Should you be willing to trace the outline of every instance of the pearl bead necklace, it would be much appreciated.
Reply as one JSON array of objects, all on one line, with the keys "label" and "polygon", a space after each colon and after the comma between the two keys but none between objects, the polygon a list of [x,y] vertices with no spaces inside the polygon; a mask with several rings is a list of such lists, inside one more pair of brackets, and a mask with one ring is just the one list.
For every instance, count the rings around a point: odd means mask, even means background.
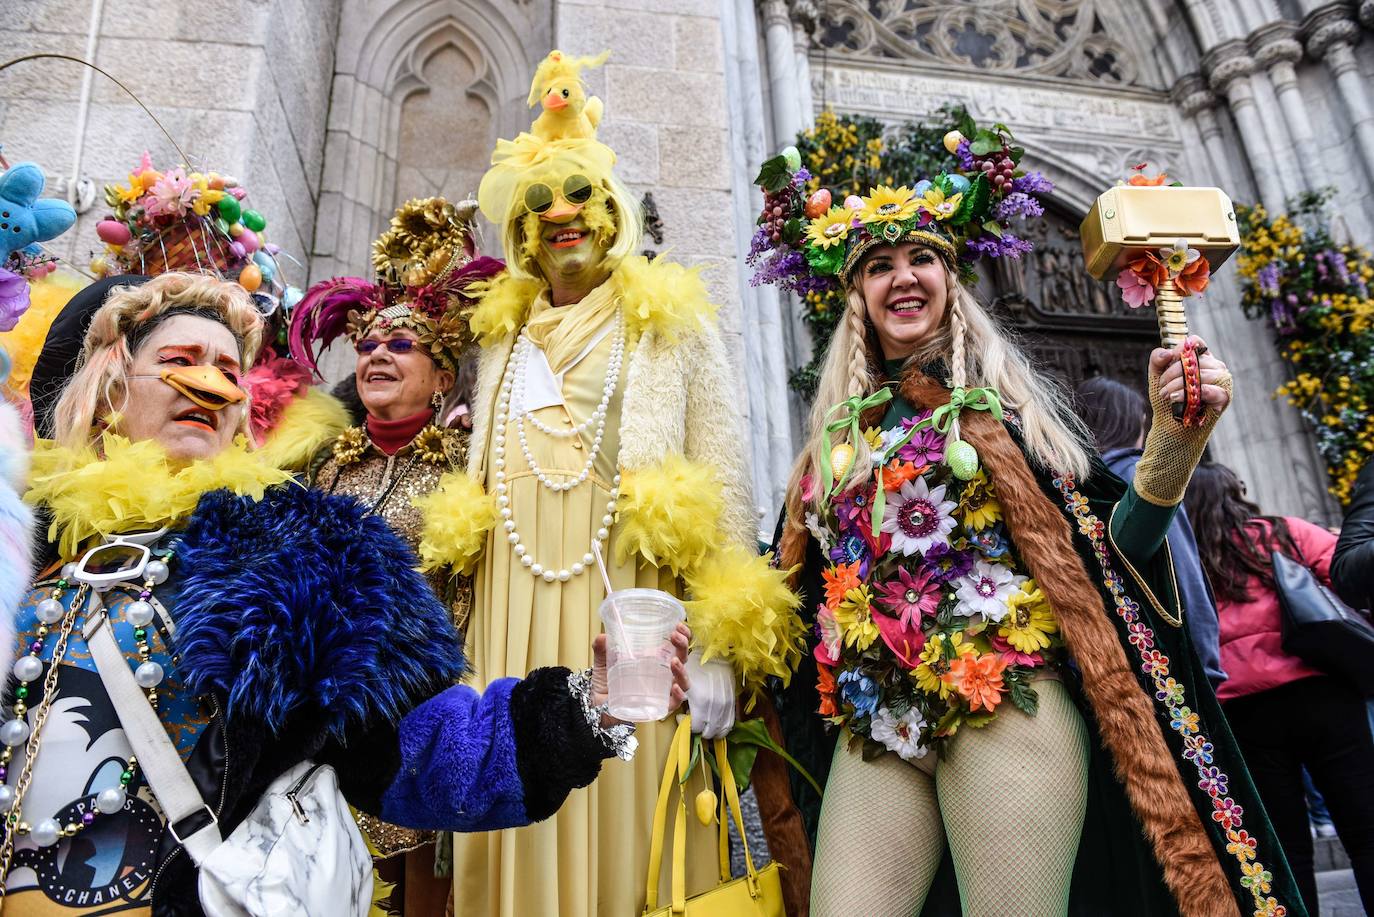
[{"label": "pearl bead necklace", "polygon": [[[19,683],[15,690],[14,718],[0,726],[0,813],[5,813],[6,838],[0,850],[0,877],[7,873],[15,837],[28,836],[40,847],[49,847],[90,827],[98,815],[112,815],[124,810],[129,787],[137,772],[137,758],[131,755],[119,777],[119,785],[96,793],[93,808],[84,812],[80,820],[61,825],[53,818],[46,818],[31,827],[18,812],[29,786],[43,728],[57,687],[57,679],[71,633],[88,589],[83,585],[67,609],[60,600],[69,587],[76,564],[66,564],[50,595],[39,603],[35,611],[39,624],[36,638],[14,664],[11,672]],[[166,677],[162,665],[152,660],[147,628],[156,614],[150,600],[153,587],[168,580],[171,551],[159,559],[150,560],[145,567],[143,586],[137,600],[129,605],[125,617],[134,627],[136,646],[141,662],[135,672],[135,681],[148,691],[148,701],[156,710],[158,702],[157,687]],[[43,687],[43,698],[36,715],[35,727],[31,729],[26,719],[30,684],[43,675],[42,650],[51,625],[61,624]],[[14,787],[5,782],[15,746],[26,745],[26,762]]]},{"label": "pearl bead necklace", "polygon": [[[519,394],[522,408],[515,416],[518,439],[529,469],[534,472],[540,485],[557,492],[568,492],[588,479],[600,450],[610,401],[618,384],[625,343],[623,318],[617,313],[613,342],[601,399],[596,409],[588,420],[569,431],[552,431],[535,419],[530,411],[523,409],[524,381],[530,353],[534,345],[523,329],[518,337],[501,382],[495,420],[493,465],[498,509],[507,540],[520,564],[534,576],[550,583],[556,581],[565,583],[582,574],[596,561],[593,552],[608,541],[622,476],[615,474],[600,527],[592,539],[587,554],[567,568],[557,568],[538,563],[523,543],[511,511],[505,459],[506,428],[511,417],[512,393]],[[595,424],[593,444],[585,466],[572,481],[553,481],[537,464],[529,448],[523,422],[527,417],[541,431],[557,436],[579,435]]]}]

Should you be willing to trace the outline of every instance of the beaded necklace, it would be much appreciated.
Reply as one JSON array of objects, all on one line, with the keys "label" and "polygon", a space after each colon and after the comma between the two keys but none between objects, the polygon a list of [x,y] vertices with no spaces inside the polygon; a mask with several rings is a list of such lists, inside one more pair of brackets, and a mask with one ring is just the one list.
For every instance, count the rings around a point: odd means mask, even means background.
[{"label": "beaded necklace", "polygon": [[[68,608],[64,608],[60,600],[70,587],[75,564],[67,564],[55,584],[52,593],[38,604],[35,612],[39,622],[36,638],[11,669],[18,682],[12,718],[0,727],[0,811],[3,815],[4,838],[0,843],[0,899],[5,895],[4,880],[8,875],[17,837],[28,836],[40,847],[51,846],[63,838],[71,838],[90,827],[98,815],[113,815],[125,809],[128,789],[137,772],[137,757],[129,756],[119,778],[119,786],[107,788],[94,795],[94,806],[85,811],[80,820],[61,825],[53,818],[46,818],[31,826],[22,816],[22,804],[31,784],[32,772],[40,747],[43,729],[56,694],[59,671],[78,615],[86,603],[90,587],[82,583]],[[173,551],[166,550],[145,565],[143,585],[137,600],[129,605],[124,616],[134,627],[135,645],[140,661],[135,671],[135,682],[147,690],[149,703],[157,710],[158,698],[157,688],[166,675],[161,665],[152,660],[148,629],[156,614],[152,604],[153,588],[167,581]],[[41,654],[51,626],[60,625],[31,729],[26,719],[32,683],[44,672]],[[15,746],[25,745],[25,762],[13,786],[6,781]]]}]

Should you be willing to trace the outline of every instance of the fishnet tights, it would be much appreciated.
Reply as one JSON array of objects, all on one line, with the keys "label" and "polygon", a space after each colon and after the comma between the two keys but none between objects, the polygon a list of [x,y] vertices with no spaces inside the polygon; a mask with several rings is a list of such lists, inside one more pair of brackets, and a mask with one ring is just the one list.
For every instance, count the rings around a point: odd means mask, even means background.
[{"label": "fishnet tights", "polygon": [[851,752],[845,735],[838,743],[822,807],[812,885],[811,913],[816,917],[912,917],[919,914],[935,874],[948,836],[964,914],[973,917],[1053,917],[1065,914],[1086,802],[1088,767],[1087,728],[1062,683],[1050,679],[1035,682],[1041,703],[1034,719],[1006,704],[992,723],[980,730],[964,729],[951,741],[947,758],[937,764],[933,752],[911,766],[892,753],[864,763],[858,746]]}]

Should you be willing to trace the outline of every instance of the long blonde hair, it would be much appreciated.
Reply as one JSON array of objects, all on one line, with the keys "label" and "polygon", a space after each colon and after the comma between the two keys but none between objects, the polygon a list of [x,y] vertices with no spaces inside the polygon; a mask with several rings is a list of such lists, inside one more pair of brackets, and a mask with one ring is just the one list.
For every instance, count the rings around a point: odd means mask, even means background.
[{"label": "long blonde hair", "polygon": [[[55,409],[54,438],[63,446],[75,448],[92,443],[110,417],[123,411],[127,397],[127,383],[134,356],[127,337],[138,326],[164,313],[181,310],[195,310],[217,315],[240,344],[242,366],[251,366],[261,345],[263,323],[247,292],[238,284],[195,273],[168,272],[140,286],[115,287],[93,317],[86,334],[77,371],[65,387]],[[250,410],[243,410],[239,432],[247,434]]]},{"label": "long blonde hair", "polygon": [[[1018,345],[948,267],[945,316],[936,334],[907,359],[906,365],[923,365],[937,358],[946,360],[954,387],[991,387],[999,393],[1005,406],[1017,411],[1029,458],[1045,468],[1071,472],[1081,480],[1089,470],[1088,433],[1066,407],[1069,397],[1059,383],[1034,368]],[[801,525],[801,478],[820,469],[824,429],[829,410],[846,399],[871,394],[876,388],[871,368],[882,359],[866,322],[866,303],[858,285],[857,272],[847,291],[846,308],[827,349],[809,421],[807,441],[789,480],[787,506],[795,525]],[[855,451],[852,468],[863,469],[871,464],[871,449],[864,438],[852,443],[846,430],[831,435],[832,445],[848,441]],[[864,475],[850,476],[850,486],[857,486],[867,479]],[[814,507],[824,499],[818,487]]]}]

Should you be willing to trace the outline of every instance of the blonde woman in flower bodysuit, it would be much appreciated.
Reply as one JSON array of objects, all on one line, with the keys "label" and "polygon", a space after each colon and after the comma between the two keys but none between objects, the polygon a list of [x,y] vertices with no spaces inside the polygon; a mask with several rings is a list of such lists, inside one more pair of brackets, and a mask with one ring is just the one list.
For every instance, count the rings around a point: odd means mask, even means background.
[{"label": "blonde woman in flower bodysuit", "polygon": [[[813,196],[802,242],[770,237],[762,247],[782,255],[799,248],[805,256],[790,277],[778,275],[771,253],[762,269],[790,284],[838,285],[846,305],[824,362],[808,440],[789,485],[779,552],[784,569],[799,563],[803,608],[815,612],[816,642],[781,707],[804,712],[787,722],[790,751],[829,777],[819,815],[811,903],[813,915],[1203,915],[1301,913],[1291,876],[1184,629],[1163,536],[1212,427],[1230,401],[1229,372],[1199,341],[1204,423],[1186,429],[1169,408],[1184,391],[1178,350],[1155,350],[1146,367],[1155,418],[1133,486],[1125,486],[1099,463],[1059,387],[1039,374],[970,291],[978,257],[1019,256],[1030,247],[1015,235],[1015,216],[1038,216],[1048,181],[1024,171],[1004,129],[977,131],[981,157],[952,142],[950,167],[911,188],[880,188],[832,207]],[[807,177],[780,157],[763,166],[773,215],[801,211]]]}]

